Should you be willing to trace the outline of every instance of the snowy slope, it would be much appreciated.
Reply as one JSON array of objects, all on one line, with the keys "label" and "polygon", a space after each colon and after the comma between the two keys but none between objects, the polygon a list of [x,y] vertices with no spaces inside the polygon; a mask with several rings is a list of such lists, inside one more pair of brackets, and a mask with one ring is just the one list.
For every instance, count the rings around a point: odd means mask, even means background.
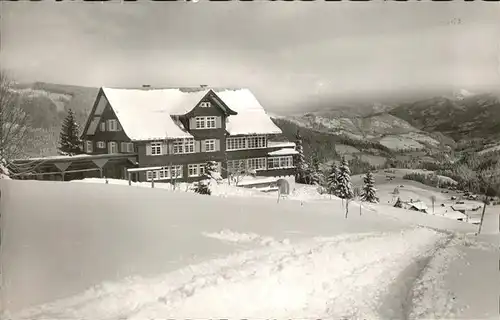
[{"label": "snowy slope", "polygon": [[[463,232],[474,232],[473,226],[447,219],[377,205],[364,207],[360,216],[358,204],[350,204],[350,216],[345,220],[341,201],[324,199],[305,202],[260,198],[204,196],[183,192],[105,184],[22,181],[6,181],[2,183],[3,253],[4,290],[2,298],[13,319],[84,319],[209,318],[315,317],[320,318],[402,318],[416,308],[406,302],[409,286],[401,295],[401,273],[415,280],[420,277],[422,269],[412,269],[416,262],[429,259],[448,242],[451,235],[416,225]],[[442,310],[451,300],[446,297],[435,309]],[[427,316],[431,312],[426,304],[423,310]]]}]

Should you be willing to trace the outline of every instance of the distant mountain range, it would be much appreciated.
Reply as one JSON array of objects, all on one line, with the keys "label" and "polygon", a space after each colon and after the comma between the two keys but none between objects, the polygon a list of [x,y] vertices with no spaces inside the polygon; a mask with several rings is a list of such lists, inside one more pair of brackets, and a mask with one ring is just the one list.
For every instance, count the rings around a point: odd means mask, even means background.
[{"label": "distant mountain range", "polygon": [[[390,103],[371,103],[345,104],[318,111],[298,115],[286,116],[273,115],[274,120],[282,129],[287,139],[294,139],[297,129],[305,132],[314,145],[321,145],[325,151],[342,142],[356,141],[355,146],[365,150],[373,156],[389,157],[393,154],[403,154],[420,150],[433,151],[456,148],[458,144],[475,141],[478,149],[494,146],[500,137],[500,102],[497,96],[486,94],[475,94],[462,89],[453,94],[420,99],[413,102]],[[16,84],[13,89],[17,94],[22,107],[30,116],[33,129],[40,141],[32,145],[26,152],[30,155],[48,155],[56,153],[57,140],[63,118],[70,107],[75,111],[78,122],[83,125],[98,92],[98,88],[63,85],[39,82],[30,84]],[[339,148],[355,152],[352,148]],[[312,146],[310,152],[314,151]]]}]

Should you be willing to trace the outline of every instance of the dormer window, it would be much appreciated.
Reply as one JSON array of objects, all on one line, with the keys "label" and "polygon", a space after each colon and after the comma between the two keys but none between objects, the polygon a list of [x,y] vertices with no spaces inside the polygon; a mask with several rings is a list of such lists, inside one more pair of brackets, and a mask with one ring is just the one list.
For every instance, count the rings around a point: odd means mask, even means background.
[{"label": "dormer window", "polygon": [[205,108],[209,108],[211,106],[210,102],[201,102],[200,105],[200,107]]}]

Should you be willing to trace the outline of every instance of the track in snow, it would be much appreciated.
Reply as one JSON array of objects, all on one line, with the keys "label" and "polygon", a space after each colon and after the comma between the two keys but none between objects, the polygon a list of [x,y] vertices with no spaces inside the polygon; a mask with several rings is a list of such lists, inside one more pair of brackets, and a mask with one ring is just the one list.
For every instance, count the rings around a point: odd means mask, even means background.
[{"label": "track in snow", "polygon": [[[434,253],[436,243],[445,240],[445,235],[428,229],[417,228],[395,233],[377,233],[344,235],[331,238],[318,238],[295,244],[280,244],[260,250],[242,252],[223,259],[214,260],[195,266],[191,266],[157,278],[148,280],[140,278],[129,280],[116,284],[108,284],[88,291],[81,295],[32,309],[17,315],[11,319],[125,319],[168,318],[281,318],[290,317],[325,318],[380,318],[379,307],[399,275],[417,259],[430,256]],[[396,295],[393,299],[405,299]]]}]

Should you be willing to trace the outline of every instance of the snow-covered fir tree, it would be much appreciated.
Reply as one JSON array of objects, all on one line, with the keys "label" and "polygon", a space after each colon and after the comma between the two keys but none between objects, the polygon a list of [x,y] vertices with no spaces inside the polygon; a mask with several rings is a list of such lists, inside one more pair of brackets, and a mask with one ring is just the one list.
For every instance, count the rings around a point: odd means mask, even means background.
[{"label": "snow-covered fir tree", "polygon": [[206,177],[211,180],[215,180],[216,182],[220,182],[222,179],[221,175],[219,171],[217,163],[214,161],[207,161],[207,162],[204,169]]},{"label": "snow-covered fir tree", "polygon": [[207,195],[211,195],[211,191],[209,185],[208,179],[203,179],[205,180],[198,181],[195,185],[193,189],[194,192],[201,194]]},{"label": "snow-covered fir tree", "polygon": [[319,167],[319,160],[318,156],[315,152],[310,160],[310,165],[308,166],[307,175],[307,179],[308,184],[319,184],[322,179],[322,174]]},{"label": "snow-covered fir tree", "polygon": [[299,132],[300,131],[297,131],[296,136],[296,149],[295,149],[298,153],[295,158],[296,174],[296,182],[301,183],[307,183],[309,173],[308,170],[308,165],[307,165],[304,153],[302,142],[302,138]]},{"label": "snow-covered fir tree", "polygon": [[79,128],[75,118],[74,112],[70,109],[63,123],[60,134],[59,145],[59,153],[62,155],[74,155],[82,153],[82,142],[79,135]]},{"label": "snow-covered fir tree", "polygon": [[214,161],[207,161],[204,168],[204,172],[203,179],[196,183],[193,188],[194,192],[201,194],[211,195],[211,191],[210,187],[211,187],[213,181],[218,184],[222,179],[220,172],[218,170],[218,164]]},{"label": "snow-covered fir tree", "polygon": [[334,163],[333,163],[328,176],[326,180],[327,190],[329,194],[336,195],[337,193],[337,189],[339,173],[340,172],[338,166]]},{"label": "snow-covered fir tree", "polygon": [[364,184],[363,189],[361,195],[361,200],[363,201],[375,203],[379,201],[376,195],[376,190],[374,186],[374,179],[372,174],[369,170],[365,175],[364,180]]},{"label": "snow-covered fir tree", "polygon": [[339,198],[346,199],[352,199],[354,196],[351,181],[350,175],[350,171],[347,160],[343,157],[341,165],[339,169],[339,175],[337,179],[337,190],[336,194]]}]

